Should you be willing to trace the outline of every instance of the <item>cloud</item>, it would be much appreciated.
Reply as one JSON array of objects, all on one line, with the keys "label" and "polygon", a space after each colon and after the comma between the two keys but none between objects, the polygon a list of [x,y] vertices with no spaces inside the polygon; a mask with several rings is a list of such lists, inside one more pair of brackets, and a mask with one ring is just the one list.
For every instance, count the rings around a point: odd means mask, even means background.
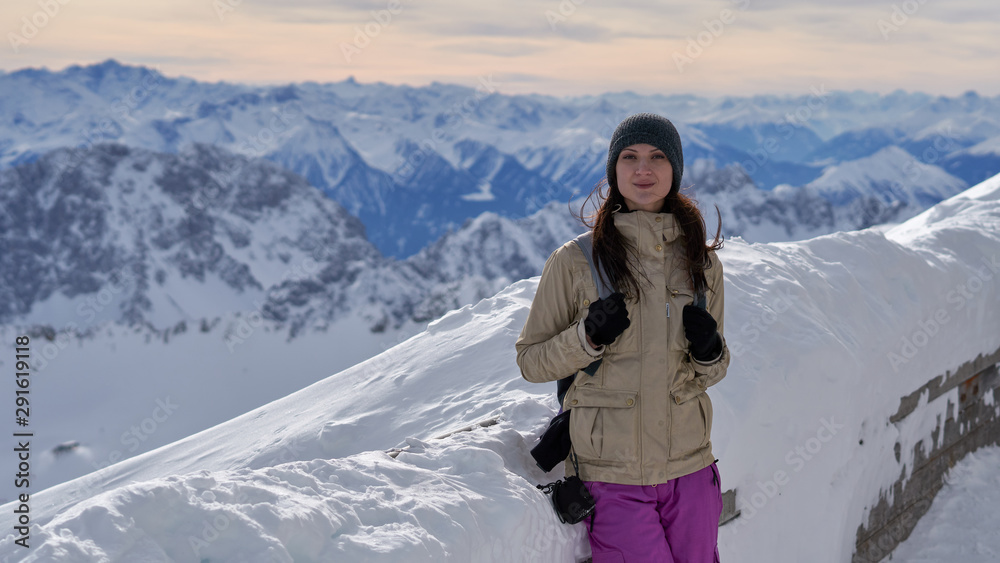
[{"label": "cloud", "polygon": [[547,76],[527,73],[500,73],[495,76],[497,82],[504,83],[544,83],[548,78]]},{"label": "cloud", "polygon": [[538,54],[549,49],[546,45],[535,42],[526,42],[522,40],[505,39],[490,40],[471,38],[459,38],[455,40],[433,46],[434,51],[449,53],[479,53],[496,56],[507,57],[520,57]]},{"label": "cloud", "polygon": [[146,66],[156,66],[164,64],[178,64],[193,67],[212,67],[232,62],[231,60],[223,57],[201,56],[182,56],[160,55],[149,54],[133,60],[128,64],[140,64]]},{"label": "cloud", "polygon": [[[623,0],[613,3],[596,0],[509,0],[480,3],[450,0],[244,0],[220,17],[210,0],[173,0],[169,3],[144,3],[131,0],[96,0],[85,9],[72,2],[16,56],[0,54],[0,67],[10,70],[27,66],[59,67],[108,59],[155,65],[165,74],[234,82],[339,81],[352,74],[362,81],[421,84],[433,81],[458,82],[487,70],[510,77],[505,93],[533,92],[568,95],[617,91],[717,94],[797,92],[823,82],[831,89],[890,91],[897,88],[952,94],[975,88],[987,96],[1000,92],[996,61],[1000,59],[1000,11],[995,3],[978,0],[841,0],[712,0],[705,2]],[[884,35],[877,23],[893,14],[893,5],[914,7],[905,24]],[[21,2],[0,4],[0,21],[16,22],[38,8]],[[346,60],[341,46],[355,42],[362,33],[361,52]],[[681,73],[671,54],[695,53]],[[390,23],[376,26],[378,16],[391,9],[395,10]],[[721,27],[717,23],[727,9],[734,20]]]},{"label": "cloud", "polygon": [[421,27],[421,31],[439,37],[455,37],[530,38],[542,36],[545,31],[544,22],[537,22],[524,21],[518,22],[449,20],[427,22]]}]

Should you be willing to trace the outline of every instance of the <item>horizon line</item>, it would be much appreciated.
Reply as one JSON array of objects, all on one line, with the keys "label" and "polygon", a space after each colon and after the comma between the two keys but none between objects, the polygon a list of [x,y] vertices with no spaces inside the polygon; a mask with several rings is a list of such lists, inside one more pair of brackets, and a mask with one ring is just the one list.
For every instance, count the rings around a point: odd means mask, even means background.
[{"label": "horizon line", "polygon": [[[7,75],[30,70],[43,71],[55,74],[63,73],[73,68],[90,68],[112,63],[122,67],[137,68],[153,71],[169,79],[187,79],[206,84],[225,84],[264,88],[305,84],[330,85],[348,82],[363,85],[385,85],[395,87],[426,88],[436,84],[471,89],[476,88],[461,83],[432,80],[426,83],[392,82],[381,80],[370,82],[358,81],[352,73],[339,81],[307,79],[295,81],[254,81],[212,80],[184,74],[168,75],[157,65],[132,62],[124,62],[119,58],[112,56],[90,63],[78,62],[70,63],[60,69],[51,69],[47,65],[25,66],[9,69],[0,67],[0,73]],[[773,97],[784,97],[797,98],[809,96],[800,92],[796,94],[788,91],[748,94],[719,94],[699,93],[694,91],[666,93],[644,93],[633,90],[609,90],[597,93],[590,93],[562,95],[540,92],[503,92],[498,89],[494,92],[508,97],[523,97],[539,96],[565,100],[621,95],[628,95],[648,97],[658,96],[666,98],[672,97],[693,96],[710,99]],[[829,92],[871,94],[884,98],[901,93],[905,95],[924,95],[936,98],[956,99],[971,95],[987,99],[1000,98],[1000,93],[993,95],[980,93],[974,88],[967,89],[960,94],[950,95],[920,90],[909,90],[900,87],[887,91],[856,89],[852,90],[834,89]]]}]

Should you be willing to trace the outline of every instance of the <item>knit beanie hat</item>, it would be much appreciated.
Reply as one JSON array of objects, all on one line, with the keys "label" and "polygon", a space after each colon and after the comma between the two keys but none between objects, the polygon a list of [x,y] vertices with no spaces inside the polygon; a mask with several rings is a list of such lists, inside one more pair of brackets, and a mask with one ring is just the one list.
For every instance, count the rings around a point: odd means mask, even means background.
[{"label": "knit beanie hat", "polygon": [[649,144],[663,151],[672,166],[673,176],[670,191],[671,195],[679,190],[683,171],[683,157],[681,141],[677,130],[669,120],[658,115],[650,113],[640,113],[629,116],[618,125],[611,138],[607,164],[607,176],[609,185],[617,189],[617,180],[615,172],[615,167],[621,151],[628,146],[641,143]]}]

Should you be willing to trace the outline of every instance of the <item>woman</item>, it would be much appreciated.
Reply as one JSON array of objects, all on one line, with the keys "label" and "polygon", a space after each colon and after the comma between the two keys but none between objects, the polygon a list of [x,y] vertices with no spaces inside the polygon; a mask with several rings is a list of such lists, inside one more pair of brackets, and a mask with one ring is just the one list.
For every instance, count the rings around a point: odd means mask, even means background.
[{"label": "woman", "polygon": [[[527,320],[516,345],[518,364],[526,380],[541,383],[575,376],[561,406],[570,410],[570,434],[580,476],[597,502],[589,536],[594,563],[640,561],[710,563],[717,561],[718,522],[722,507],[720,479],[711,448],[712,403],[704,390],[724,378],[730,357],[723,335],[723,270],[715,251],[721,247],[718,230],[712,245],[706,245],[704,220],[693,202],[679,192],[684,160],[679,135],[670,121],[654,114],[637,114],[624,119],[611,138],[607,167],[608,193],[593,221],[593,258],[616,293],[601,300],[584,253],[573,241],[556,250],[547,260]],[[581,371],[597,358],[603,359],[593,377]],[[706,295],[707,308],[695,306],[695,295]],[[567,475],[575,470],[567,461]]]}]

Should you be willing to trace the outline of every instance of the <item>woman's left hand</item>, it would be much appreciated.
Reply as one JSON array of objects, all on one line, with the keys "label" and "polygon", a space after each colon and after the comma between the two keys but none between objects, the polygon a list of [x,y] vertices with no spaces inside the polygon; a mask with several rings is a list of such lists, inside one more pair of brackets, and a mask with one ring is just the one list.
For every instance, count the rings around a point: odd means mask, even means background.
[{"label": "woman's left hand", "polygon": [[708,361],[718,357],[722,350],[722,340],[717,330],[717,322],[707,310],[691,305],[687,305],[683,308],[682,317],[686,337],[691,343],[690,348],[691,354],[697,361]]}]

